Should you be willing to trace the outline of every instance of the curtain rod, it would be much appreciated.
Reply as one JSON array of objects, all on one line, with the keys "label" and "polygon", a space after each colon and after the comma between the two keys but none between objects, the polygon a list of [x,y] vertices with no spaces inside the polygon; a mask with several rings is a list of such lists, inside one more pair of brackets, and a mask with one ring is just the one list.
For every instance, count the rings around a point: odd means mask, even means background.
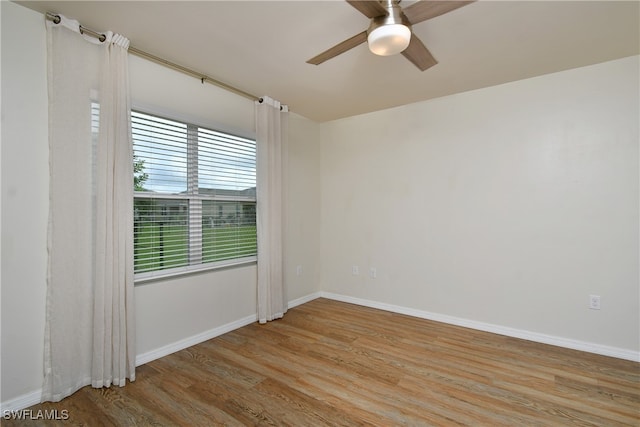
[{"label": "curtain rod", "polygon": [[[169,61],[136,48],[130,45],[128,51],[132,54],[156,63],[199,79],[204,84],[205,82],[219,87],[249,99],[254,100],[261,100],[261,98],[237,88],[198,72],[175,63]],[[92,30],[80,25],[80,33],[89,35],[98,39],[99,41],[104,42],[107,37],[103,34]],[[52,21],[56,24],[60,23],[61,19],[58,14],[47,12],[45,18]]]}]

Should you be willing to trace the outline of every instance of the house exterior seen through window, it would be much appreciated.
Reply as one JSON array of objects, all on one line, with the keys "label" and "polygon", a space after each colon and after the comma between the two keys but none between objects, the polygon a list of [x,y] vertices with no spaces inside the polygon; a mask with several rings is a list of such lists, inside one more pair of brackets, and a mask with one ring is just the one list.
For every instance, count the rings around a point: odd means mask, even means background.
[{"label": "house exterior seen through window", "polygon": [[184,123],[137,112],[132,112],[132,127],[134,158],[134,231],[135,271],[138,276],[146,272],[187,267],[191,268],[255,260],[257,250],[256,233],[256,141]]}]

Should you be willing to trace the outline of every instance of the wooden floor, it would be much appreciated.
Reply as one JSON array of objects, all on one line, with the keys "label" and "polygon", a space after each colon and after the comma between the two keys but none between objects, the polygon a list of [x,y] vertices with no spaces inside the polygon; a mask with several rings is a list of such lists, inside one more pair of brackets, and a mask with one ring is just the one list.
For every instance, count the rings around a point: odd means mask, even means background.
[{"label": "wooden floor", "polygon": [[[625,425],[640,426],[640,364],[486,333],[324,299],[318,299],[290,310],[283,319],[264,325],[253,324],[139,367],[136,381],[124,387],[98,390],[87,387],[57,404],[42,404],[30,408],[34,417],[40,411],[67,411],[69,425],[157,425],[161,426],[260,425],[316,426],[321,425],[394,425],[552,426],[573,425],[608,426]],[[57,425],[46,421],[20,422],[3,420],[1,425]]]}]

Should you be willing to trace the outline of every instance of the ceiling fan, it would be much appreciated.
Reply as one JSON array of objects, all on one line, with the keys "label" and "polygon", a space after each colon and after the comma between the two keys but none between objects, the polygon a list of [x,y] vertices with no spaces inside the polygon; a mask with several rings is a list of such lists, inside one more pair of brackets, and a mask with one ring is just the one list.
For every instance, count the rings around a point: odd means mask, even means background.
[{"label": "ceiling fan", "polygon": [[476,0],[466,1],[444,0],[445,1],[426,0],[418,1],[402,9],[399,4],[401,0],[346,0],[351,6],[372,20],[368,29],[334,46],[322,53],[308,60],[307,63],[318,65],[367,41],[370,49],[376,55],[387,56],[400,53],[422,71],[427,69],[437,64],[436,60],[419,38],[412,33],[411,26],[424,21],[444,14],[471,3]]}]

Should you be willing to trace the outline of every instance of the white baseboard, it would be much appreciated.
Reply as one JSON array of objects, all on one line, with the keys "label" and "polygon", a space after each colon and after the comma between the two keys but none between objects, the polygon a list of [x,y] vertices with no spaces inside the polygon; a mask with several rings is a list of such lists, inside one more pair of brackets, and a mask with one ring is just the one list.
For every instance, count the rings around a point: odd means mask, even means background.
[{"label": "white baseboard", "polygon": [[42,389],[37,390],[0,403],[0,417],[5,415],[5,413],[13,411],[18,411],[27,408],[36,404],[40,403],[42,394]]},{"label": "white baseboard", "polygon": [[136,360],[136,367],[152,361],[176,352],[232,331],[257,321],[257,316],[254,314],[198,334],[145,353],[137,355]]},{"label": "white baseboard", "polygon": [[602,355],[636,362],[640,362],[640,352],[565,338],[481,322],[435,313],[389,304],[328,292],[320,292],[321,297],[392,312],[463,327],[541,343]]},{"label": "white baseboard", "polygon": [[290,309],[297,306],[311,301],[320,297],[321,297],[321,292],[318,292],[311,294],[288,302],[288,308]]},{"label": "white baseboard", "polygon": [[[257,321],[257,315],[251,315],[243,318],[184,339],[145,353],[136,356],[136,367],[152,361],[176,352],[232,331]],[[288,308],[292,308],[320,297],[320,293],[318,292],[288,302]]]}]

